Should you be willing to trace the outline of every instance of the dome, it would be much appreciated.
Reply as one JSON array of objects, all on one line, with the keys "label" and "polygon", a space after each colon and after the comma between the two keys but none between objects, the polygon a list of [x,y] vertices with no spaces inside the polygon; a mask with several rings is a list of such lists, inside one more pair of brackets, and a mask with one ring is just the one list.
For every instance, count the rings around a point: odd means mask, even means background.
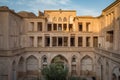
[{"label": "dome", "polygon": [[8,10],[10,9],[6,6],[0,6],[0,10]]},{"label": "dome", "polygon": [[25,11],[21,11],[21,12],[16,13],[22,17],[31,18],[35,18],[36,16],[34,13]]}]

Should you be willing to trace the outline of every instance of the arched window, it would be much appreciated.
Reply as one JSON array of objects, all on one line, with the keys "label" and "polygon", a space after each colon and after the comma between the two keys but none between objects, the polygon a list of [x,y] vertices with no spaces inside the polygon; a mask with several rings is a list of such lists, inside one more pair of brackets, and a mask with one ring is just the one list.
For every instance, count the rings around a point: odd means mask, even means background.
[{"label": "arched window", "polygon": [[57,21],[56,17],[53,17],[53,21]]},{"label": "arched window", "polygon": [[58,19],[58,22],[62,22],[62,18],[60,16]]},{"label": "arched window", "polygon": [[67,18],[65,16],[63,19],[63,22],[67,22]]},{"label": "arched window", "polygon": [[45,54],[42,58],[42,66],[43,68],[47,66],[47,58]]},{"label": "arched window", "polygon": [[72,62],[76,62],[76,57],[74,55],[72,58]]},{"label": "arched window", "polygon": [[44,55],[42,59],[42,62],[45,63],[47,62],[47,57]]}]

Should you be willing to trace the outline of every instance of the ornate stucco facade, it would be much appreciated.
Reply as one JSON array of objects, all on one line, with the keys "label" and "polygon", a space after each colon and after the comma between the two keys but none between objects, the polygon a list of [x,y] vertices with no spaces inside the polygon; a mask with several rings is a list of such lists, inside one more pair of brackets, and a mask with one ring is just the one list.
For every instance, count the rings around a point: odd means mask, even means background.
[{"label": "ornate stucco facade", "polygon": [[98,80],[120,80],[120,25],[120,0],[117,0],[109,6],[103,10],[101,15],[97,17],[87,16],[77,16],[75,10],[45,10],[44,13],[43,13],[39,11],[39,15],[37,16],[32,13],[23,11],[17,13],[7,7],[4,6],[0,7],[0,80],[20,80],[29,79],[32,77],[37,77],[41,78],[42,77],[41,73],[41,69],[51,63],[53,63],[56,58],[65,65],[69,68],[69,76],[81,76],[94,77]]}]

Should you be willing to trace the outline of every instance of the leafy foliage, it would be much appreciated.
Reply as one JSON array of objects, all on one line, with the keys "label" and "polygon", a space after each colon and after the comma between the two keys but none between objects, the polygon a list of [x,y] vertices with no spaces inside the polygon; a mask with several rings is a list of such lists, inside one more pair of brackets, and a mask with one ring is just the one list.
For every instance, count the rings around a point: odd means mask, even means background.
[{"label": "leafy foliage", "polygon": [[66,80],[66,79],[68,72],[68,68],[62,64],[58,63],[53,63],[48,66],[42,69],[42,73],[44,76],[46,80]]}]

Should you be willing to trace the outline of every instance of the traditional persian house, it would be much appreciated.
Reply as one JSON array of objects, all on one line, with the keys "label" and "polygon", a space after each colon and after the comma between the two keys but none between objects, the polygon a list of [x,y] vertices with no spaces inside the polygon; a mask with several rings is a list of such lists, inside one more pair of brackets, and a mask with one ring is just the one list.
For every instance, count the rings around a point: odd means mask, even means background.
[{"label": "traditional persian house", "polygon": [[54,63],[55,59],[58,59],[58,62],[62,63],[68,67],[69,68],[69,72],[68,76],[75,76],[79,77],[81,76],[94,77],[98,80],[120,80],[120,25],[120,0],[117,0],[109,6],[103,10],[101,15],[97,17],[87,16],[77,16],[75,10],[61,10],[63,9],[55,10],[45,10],[44,13],[39,11],[39,15],[37,16],[31,12],[22,11],[17,13],[7,7],[3,6],[0,7],[0,80],[19,80],[28,79],[35,77],[35,78],[39,78],[42,76],[41,71],[42,68],[52,63]]}]

